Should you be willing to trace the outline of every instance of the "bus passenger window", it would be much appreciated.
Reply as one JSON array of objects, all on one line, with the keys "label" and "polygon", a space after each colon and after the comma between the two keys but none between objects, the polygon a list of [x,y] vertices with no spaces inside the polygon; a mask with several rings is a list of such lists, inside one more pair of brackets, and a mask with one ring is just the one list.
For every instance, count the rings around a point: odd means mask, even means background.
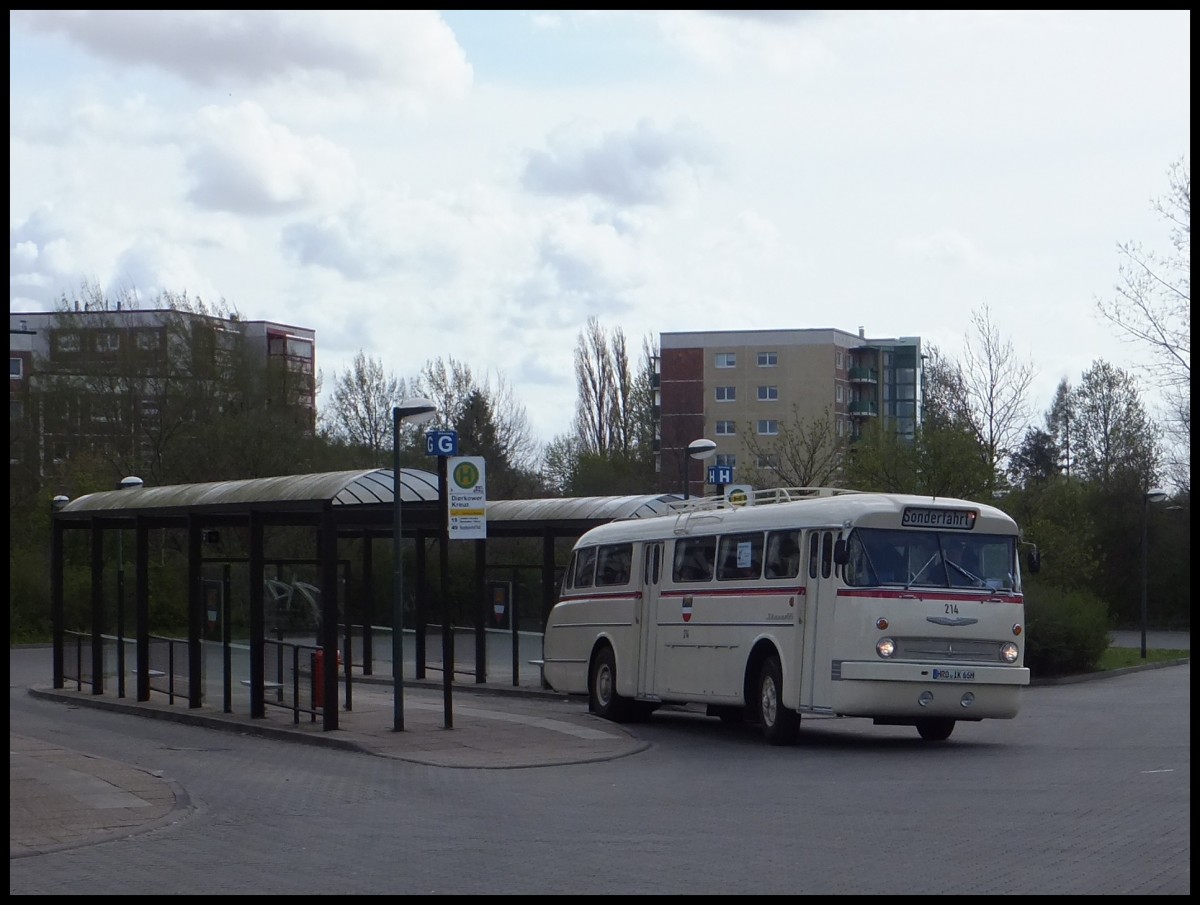
[{"label": "bus passenger window", "polygon": [[629,582],[632,558],[632,543],[601,546],[597,557],[596,586],[624,585]]},{"label": "bus passenger window", "polygon": [[712,579],[715,557],[716,537],[679,539],[675,543],[675,551],[672,576],[675,582],[691,582],[708,581]]},{"label": "bus passenger window", "polygon": [[590,547],[577,550],[573,584],[574,588],[586,588],[593,587],[596,556],[596,548]]},{"label": "bus passenger window", "polygon": [[774,532],[769,534],[767,543],[766,578],[795,578],[799,575],[800,552],[798,536],[799,532],[794,531]]},{"label": "bus passenger window", "polygon": [[727,535],[721,538],[719,542],[717,580],[743,580],[760,578],[762,571],[762,534],[757,532],[752,534]]},{"label": "bus passenger window", "polygon": [[808,562],[808,574],[810,578],[817,578],[817,566],[819,555],[819,534],[816,532],[810,532],[810,546]]},{"label": "bus passenger window", "polygon": [[825,532],[822,536],[822,547],[821,574],[823,578],[827,578],[831,576],[832,565],[833,534],[830,532]]}]

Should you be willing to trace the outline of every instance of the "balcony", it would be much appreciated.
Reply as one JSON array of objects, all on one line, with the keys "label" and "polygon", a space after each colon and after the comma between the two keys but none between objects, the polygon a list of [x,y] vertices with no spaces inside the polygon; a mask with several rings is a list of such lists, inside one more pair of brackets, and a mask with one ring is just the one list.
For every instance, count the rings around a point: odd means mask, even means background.
[{"label": "balcony", "polygon": [[849,403],[848,409],[850,416],[859,418],[874,417],[878,415],[878,407],[876,402],[865,401],[853,401]]},{"label": "balcony", "polygon": [[876,370],[864,367],[853,367],[849,369],[848,376],[851,383],[866,384],[878,384],[878,374]]}]

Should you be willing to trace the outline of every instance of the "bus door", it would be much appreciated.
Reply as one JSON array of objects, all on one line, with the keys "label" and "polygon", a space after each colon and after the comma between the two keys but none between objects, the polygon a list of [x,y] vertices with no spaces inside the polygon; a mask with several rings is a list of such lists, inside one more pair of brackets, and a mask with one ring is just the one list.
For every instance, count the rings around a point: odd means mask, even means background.
[{"label": "bus door", "polygon": [[663,566],[663,542],[645,543],[641,584],[642,591],[639,614],[640,621],[637,696],[655,695],[655,679],[656,655],[658,644],[658,608]]},{"label": "bus door", "polygon": [[834,627],[834,609],[836,602],[833,555],[833,546],[838,534],[838,528],[811,529],[807,534],[803,567],[806,588],[804,622],[804,651],[802,672],[801,707],[820,710],[831,706]]}]

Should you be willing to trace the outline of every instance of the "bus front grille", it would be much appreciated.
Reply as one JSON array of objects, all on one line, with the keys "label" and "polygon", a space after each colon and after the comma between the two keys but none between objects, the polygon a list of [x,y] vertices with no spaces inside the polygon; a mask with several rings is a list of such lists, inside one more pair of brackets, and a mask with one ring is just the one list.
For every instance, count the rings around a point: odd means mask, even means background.
[{"label": "bus front grille", "polygon": [[895,639],[896,649],[892,659],[898,660],[979,661],[1000,662],[1000,642],[989,640],[899,637]]}]

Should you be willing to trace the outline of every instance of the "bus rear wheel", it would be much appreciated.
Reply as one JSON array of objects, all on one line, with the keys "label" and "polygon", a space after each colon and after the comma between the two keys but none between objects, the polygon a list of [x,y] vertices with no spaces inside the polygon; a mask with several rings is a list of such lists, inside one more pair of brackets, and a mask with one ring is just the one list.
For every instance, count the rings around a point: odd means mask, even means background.
[{"label": "bus rear wheel", "polygon": [[800,722],[800,715],[782,704],[782,672],[780,662],[776,655],[770,655],[763,664],[759,674],[757,704],[759,721],[764,737],[770,745],[786,745],[795,742],[798,733]]},{"label": "bus rear wheel", "polygon": [[618,694],[616,690],[616,676],[615,657],[611,648],[605,646],[597,652],[592,664],[589,682],[589,705],[592,712],[605,719],[616,722],[625,722],[632,718],[633,714],[632,702]]},{"label": "bus rear wheel", "polygon": [[917,721],[916,728],[921,738],[930,741],[944,741],[950,736],[955,726],[955,720],[946,718],[932,718]]}]

